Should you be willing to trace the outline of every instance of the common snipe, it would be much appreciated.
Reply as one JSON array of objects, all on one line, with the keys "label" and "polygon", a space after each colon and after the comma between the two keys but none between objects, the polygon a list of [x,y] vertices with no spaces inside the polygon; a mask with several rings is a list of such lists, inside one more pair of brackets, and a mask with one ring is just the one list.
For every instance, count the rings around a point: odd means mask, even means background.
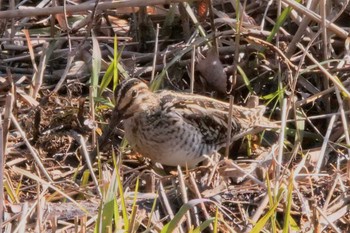
[{"label": "common snipe", "polygon": [[[124,126],[125,136],[131,146],[138,152],[156,162],[170,166],[186,166],[193,167],[206,158],[206,155],[210,155],[225,146],[227,138],[229,104],[210,98],[194,94],[179,93],[170,91],[151,92],[147,85],[139,79],[133,78],[119,84],[115,92],[115,107],[109,127],[102,136],[100,144],[104,144],[118,124],[122,121]],[[276,128],[279,126],[262,116],[265,110],[265,106],[259,106],[256,108],[249,108],[233,105],[232,124],[232,133],[231,138],[232,142],[248,134],[253,134],[268,128]]]}]

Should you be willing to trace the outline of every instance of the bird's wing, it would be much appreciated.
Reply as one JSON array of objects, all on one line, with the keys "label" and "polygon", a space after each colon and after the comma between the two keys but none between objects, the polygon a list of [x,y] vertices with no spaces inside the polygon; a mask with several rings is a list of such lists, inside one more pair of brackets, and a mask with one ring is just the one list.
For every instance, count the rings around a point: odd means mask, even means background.
[{"label": "bird's wing", "polygon": [[[205,140],[209,143],[213,141],[225,143],[227,135],[229,104],[224,102],[212,99],[207,97],[182,93],[174,93],[170,91],[164,91],[158,94],[160,94],[161,103],[163,107],[175,112],[183,117],[186,122],[193,125],[201,130]],[[266,108],[263,106],[259,106],[256,108],[248,108],[236,105],[232,105],[231,132],[231,136],[232,142],[249,134],[255,134],[267,128],[277,128],[278,126],[262,116]]]}]

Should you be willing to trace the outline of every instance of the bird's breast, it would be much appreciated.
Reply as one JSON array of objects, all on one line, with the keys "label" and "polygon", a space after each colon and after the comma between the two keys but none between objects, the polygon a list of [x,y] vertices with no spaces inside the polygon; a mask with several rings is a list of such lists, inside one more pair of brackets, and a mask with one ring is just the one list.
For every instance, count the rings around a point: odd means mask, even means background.
[{"label": "bird's breast", "polygon": [[208,155],[213,152],[216,148],[214,145],[208,145],[203,142],[203,136],[201,131],[192,125],[185,122],[181,117],[175,113],[169,112],[171,113],[163,114],[143,115],[141,114],[124,121],[125,136],[131,146],[144,156],[149,158],[155,162],[171,166],[188,166],[192,167],[206,158],[202,155]]}]

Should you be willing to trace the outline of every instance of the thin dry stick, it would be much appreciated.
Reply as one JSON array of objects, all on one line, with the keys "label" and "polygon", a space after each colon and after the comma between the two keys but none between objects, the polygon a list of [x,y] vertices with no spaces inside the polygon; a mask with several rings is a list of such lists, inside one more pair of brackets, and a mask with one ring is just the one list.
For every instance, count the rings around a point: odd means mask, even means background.
[{"label": "thin dry stick", "polygon": [[34,75],[38,72],[37,66],[35,60],[35,56],[33,48],[29,34],[29,30],[28,29],[24,29],[23,32],[25,36],[27,44],[28,44],[28,49],[32,65],[35,72]]},{"label": "thin dry stick", "polygon": [[332,116],[328,126],[326,134],[324,138],[324,139],[320,152],[317,164],[316,163],[315,172],[313,173],[317,174],[319,173],[321,166],[324,160],[325,152],[326,151],[329,140],[329,138],[333,128],[335,122],[336,116]]},{"label": "thin dry stick", "polygon": [[335,226],[333,222],[329,220],[326,214],[317,206],[315,206],[316,209],[321,215],[328,223],[332,228],[332,229],[338,233],[341,233],[342,232],[336,225]]},{"label": "thin dry stick", "polygon": [[[344,222],[348,215],[348,211],[349,207],[348,206],[348,201],[346,204],[335,210],[335,212],[330,212],[326,213],[328,218],[330,222],[336,222],[341,224],[341,222]],[[323,226],[326,221],[325,219],[321,218],[320,222],[323,223]],[[328,226],[324,226],[324,229],[328,228],[326,227]],[[330,232],[329,230],[328,232]]]},{"label": "thin dry stick", "polygon": [[[84,223],[86,227],[96,223],[98,215],[94,215],[92,218],[91,216],[87,222],[86,219],[85,219],[85,223]],[[67,227],[63,228],[60,229],[60,232],[65,232],[69,230],[69,229],[73,227],[73,224],[69,225]],[[81,232],[83,231],[79,228],[79,224],[78,225],[78,231],[74,231],[77,232]],[[78,218],[78,223],[79,223],[79,219],[83,218],[82,217]],[[85,218],[88,217],[85,214]],[[84,219],[80,220],[83,221],[83,220]]]},{"label": "thin dry stick", "polygon": [[[91,36],[68,36],[64,34],[53,38],[49,37],[40,37],[40,41],[48,41],[46,42],[55,41],[69,40],[76,41],[81,41],[85,39],[89,40],[93,40]],[[118,44],[127,46],[130,45],[137,45],[140,43],[138,42],[127,42],[132,39],[132,37],[128,37],[118,36],[118,39],[123,42]],[[3,46],[2,44],[3,50],[17,50],[23,48],[29,49],[25,46],[20,46],[8,44],[4,44]],[[97,36],[96,38],[98,41],[102,41],[111,42],[114,40],[114,36]],[[136,52],[128,51],[123,51],[123,53],[129,54],[131,53],[136,55],[137,56],[146,56],[146,58],[151,54],[153,59],[153,53],[144,53],[146,54]],[[26,41],[28,40],[20,35],[17,35],[13,40],[23,42],[21,41]],[[0,42],[8,42],[12,39],[8,38],[0,38]],[[171,39],[168,40],[160,39],[159,42],[175,42],[175,40],[171,40]],[[232,47],[226,47],[225,48],[221,48],[219,49],[225,51],[232,50],[233,50]],[[60,53],[65,51],[69,49],[63,48],[56,51],[54,52],[59,53]],[[33,36],[29,38],[32,40],[38,40],[38,37]],[[27,56],[20,56],[24,59],[28,60],[29,56],[30,55],[25,55]],[[148,44],[154,43],[153,39],[145,42]],[[8,62],[8,61],[12,61],[11,58],[7,58],[2,60]],[[227,34],[226,32],[224,33],[220,33],[220,35]],[[163,51],[161,54],[164,53]]]},{"label": "thin dry stick", "polygon": [[75,57],[75,54],[72,54],[72,53],[68,56],[67,61],[66,67],[64,71],[64,72],[61,77],[59,81],[52,92],[51,91],[51,95],[58,92],[61,87],[66,79],[67,76],[71,67],[71,65]]},{"label": "thin dry stick", "polygon": [[347,174],[348,184],[350,180],[350,160],[348,160],[347,163]]},{"label": "thin dry stick", "polygon": [[[264,214],[266,208],[269,202],[269,196],[267,195],[265,195],[263,199],[262,199],[258,205],[258,207],[255,211],[252,217],[251,218],[251,222],[256,223],[260,218],[262,214]],[[252,227],[251,223],[250,226],[249,224],[244,232],[247,233],[251,232],[252,228]]]},{"label": "thin dry stick", "polygon": [[24,202],[24,204],[22,206],[22,212],[21,217],[16,228],[13,231],[13,233],[22,232],[20,233],[25,232],[27,231],[25,231],[26,227],[27,219],[29,215],[29,213],[31,213],[30,209],[29,211],[28,208],[28,202]]},{"label": "thin dry stick", "polygon": [[231,166],[244,174],[256,183],[263,187],[264,188],[266,188],[266,184],[255,177],[250,173],[249,173],[243,169],[233,161],[231,160],[227,160],[226,162]]},{"label": "thin dry stick", "polygon": [[323,54],[323,58],[324,60],[328,60],[329,59],[329,55],[328,46],[330,44],[328,41],[329,39],[327,35],[327,26],[326,22],[327,18],[326,5],[326,0],[321,0],[319,6],[320,6],[321,20],[321,28],[322,32]]},{"label": "thin dry stick", "polygon": [[[170,219],[172,219],[174,218],[174,214],[172,210],[167,196],[164,189],[162,182],[160,182],[159,185],[159,193],[162,203],[163,201],[164,207],[166,211],[169,216]],[[178,228],[180,232],[185,232],[180,224]]]},{"label": "thin dry stick", "polygon": [[[12,10],[0,11],[0,19],[5,18],[18,18],[38,16],[44,15],[59,14],[64,14],[64,6],[58,6],[54,7],[38,8],[30,9]],[[125,7],[138,7],[156,5],[161,5],[182,2],[186,2],[189,0],[146,0],[148,1],[142,0],[136,0],[130,1],[126,0],[126,1],[111,2],[107,2],[99,3],[97,9],[100,10],[107,10],[120,8]],[[89,11],[95,9],[95,2],[91,2],[78,5],[70,5],[66,7],[66,13],[72,13],[84,11]]]},{"label": "thin dry stick", "polygon": [[[66,8],[66,1],[64,1],[64,13],[65,21],[67,29],[67,39],[68,43],[69,51],[72,51],[72,45],[71,38],[70,40],[71,35],[70,33],[71,29],[68,24],[68,20]],[[91,35],[89,34],[90,30],[87,30],[88,33],[86,33],[85,38],[84,40],[83,38],[83,41],[86,40],[86,36]],[[80,44],[79,46],[76,48],[79,48]],[[81,44],[83,43],[82,41]],[[53,17],[52,15],[51,17]]]},{"label": "thin dry stick", "polygon": [[[65,26],[68,32],[69,31],[72,29],[69,27],[68,21],[69,23],[68,18],[67,9],[66,11],[67,4],[65,0],[63,3],[64,11],[65,25]],[[69,32],[68,35],[69,37]]]},{"label": "thin dry stick", "polygon": [[[279,148],[277,161],[278,165],[276,171],[276,183],[275,187],[280,187],[279,186],[278,183],[281,172],[281,167],[283,155],[284,142],[285,134],[286,123],[288,106],[287,105],[287,99],[285,98],[282,103],[281,124],[281,130],[278,143],[279,143]],[[278,188],[276,188],[275,190],[277,193],[278,189]]]},{"label": "thin dry stick", "polygon": [[37,72],[35,72],[34,79],[34,88],[32,97],[35,99],[42,85],[44,77],[44,72],[46,67],[47,61],[48,44],[47,42],[43,44],[42,48],[42,52],[41,56],[40,61]]},{"label": "thin dry stick", "polygon": [[[282,164],[283,152],[284,142],[285,132],[287,117],[288,106],[287,105],[287,99],[285,98],[282,103],[281,126],[281,130],[278,142],[279,147],[278,150],[278,156],[277,160],[278,164]],[[277,169],[276,178],[279,179],[279,176],[281,172],[281,167],[280,167],[278,168]],[[277,185],[276,187],[278,187]]]},{"label": "thin dry stick", "polygon": [[[213,167],[211,169],[211,173],[210,171],[209,176],[207,180],[207,184],[205,185],[210,186],[211,182],[212,184],[212,179],[213,179],[215,174],[217,170],[218,164],[220,163],[214,163]],[[214,158],[216,157],[218,153],[217,152],[214,154]],[[211,161],[210,157],[207,158]]]},{"label": "thin dry stick", "polygon": [[[90,36],[93,32],[93,27],[94,27],[96,23],[96,20],[95,16],[97,11],[98,5],[100,2],[100,0],[95,0],[94,6],[92,10],[91,14],[88,15],[88,16],[90,20],[87,24],[85,38],[81,41],[80,46],[86,42],[88,36]],[[65,9],[67,8],[66,6]]]},{"label": "thin dry stick", "polygon": [[[241,3],[237,2],[236,3],[239,9],[236,9],[236,13],[238,17],[239,20],[237,25],[236,26],[236,30],[235,47],[236,47],[235,51],[233,69],[232,76],[233,76],[232,80],[232,84],[229,91],[228,91],[230,95],[229,102],[229,112],[228,123],[227,136],[225,152],[225,158],[228,158],[229,154],[230,145],[232,140],[231,136],[232,128],[232,118],[233,110],[232,106],[234,101],[233,102],[233,97],[231,93],[236,84],[237,74],[237,69],[239,56],[240,32],[241,32],[242,18],[244,10],[241,6],[240,8],[240,4]],[[227,84],[228,86],[229,82],[227,79]]]},{"label": "thin dry stick", "polygon": [[75,233],[79,232],[79,218],[80,217],[76,216],[74,218],[74,229],[75,231],[74,230]]},{"label": "thin dry stick", "polygon": [[17,120],[11,112],[11,120],[20,134],[29,150],[38,166],[45,176],[49,182],[53,182],[53,181],[43,165],[38,155],[31,145],[26,136],[24,132],[21,128]]},{"label": "thin dry stick", "polygon": [[[187,203],[188,201],[188,199],[186,187],[183,174],[182,175],[182,171],[180,167],[181,166],[177,166],[179,184],[180,186],[181,194],[183,203]],[[187,210],[186,216],[186,220],[187,230],[190,230],[192,225],[190,212],[188,211]]]},{"label": "thin dry stick", "polygon": [[[330,56],[329,45],[330,43],[331,45],[330,38],[328,35],[326,25],[327,14],[326,9],[326,0],[321,0],[320,4],[321,20],[322,18],[321,28],[322,32],[323,52],[323,60],[329,60]],[[326,107],[326,111],[329,112],[331,111],[330,98],[330,96],[325,96],[324,100]],[[323,87],[324,89],[328,89],[330,85],[328,79],[324,78],[323,80],[322,78]],[[325,63],[325,67],[329,70],[330,66],[328,62],[326,65]]]},{"label": "thin dry stick", "polygon": [[8,93],[6,97],[5,106],[4,117],[3,126],[2,124],[3,130],[3,151],[5,157],[6,153],[6,152],[8,140],[8,135],[10,124],[10,114],[12,113],[14,100],[13,95],[10,93]]},{"label": "thin dry stick", "polygon": [[[347,117],[345,115],[344,107],[342,98],[341,98],[339,90],[336,87],[336,95],[338,102],[339,106],[339,110],[343,126],[344,130],[345,138],[347,145],[350,145],[350,140],[348,124]],[[348,155],[350,155],[350,149],[348,146]]]},{"label": "thin dry stick", "polygon": [[302,157],[302,160],[292,169],[294,170],[293,173],[294,177],[293,178],[294,182],[299,176],[301,170],[304,169],[305,164],[307,157],[308,159],[307,153],[306,155]]},{"label": "thin dry stick", "polygon": [[[281,0],[277,0],[277,18],[280,18],[281,14],[282,5],[281,4]],[[280,48],[280,30],[278,30],[276,34],[276,42],[275,46],[278,48]],[[281,75],[280,69],[281,71],[281,65],[282,64],[278,63],[278,70],[279,68],[278,72],[279,80]],[[276,60],[278,60],[277,54],[275,54]],[[281,85],[281,82],[280,83]]]},{"label": "thin dry stick", "polygon": [[322,209],[326,212],[328,208],[330,201],[333,196],[334,192],[335,189],[338,184],[338,179],[340,178],[340,174],[338,172],[335,178],[332,186],[328,193],[326,200]]},{"label": "thin dry stick", "polygon": [[[56,28],[55,30],[56,24],[56,14],[52,14],[49,21],[50,21],[50,36],[51,38],[55,38],[55,36],[56,32],[55,34]],[[58,2],[56,0],[52,0],[51,3],[51,7],[56,7]],[[68,20],[67,22],[67,17],[65,17],[66,26],[67,28]],[[67,1],[64,1],[64,5],[65,3]]]},{"label": "thin dry stick", "polygon": [[[195,192],[196,198],[201,199],[202,199],[202,196],[195,181],[194,176],[192,172],[190,172],[189,177],[190,182],[192,186],[193,187]],[[206,220],[210,219],[210,215],[209,215],[205,205],[202,201],[200,204],[200,205],[203,212],[204,216]],[[213,228],[212,224],[210,224],[210,225],[210,229],[212,232]],[[197,215],[196,218],[197,219],[198,219]]]},{"label": "thin dry stick", "polygon": [[42,195],[39,195],[41,186],[39,182],[38,181],[36,186],[37,188],[37,203],[36,207],[37,211],[36,218],[37,225],[35,231],[40,232],[44,231],[43,230],[43,224],[42,226],[43,218],[42,220],[43,214],[43,209],[44,209],[42,204],[43,199],[40,196]]},{"label": "thin dry stick", "polygon": [[[58,221],[57,223],[58,219],[57,216],[54,216],[49,220],[51,224],[51,230],[52,232],[56,232],[56,231],[58,227]],[[75,232],[77,232],[76,230]]]},{"label": "thin dry stick", "polygon": [[194,89],[195,69],[195,59],[196,51],[196,47],[194,44],[193,47],[191,55],[191,68],[190,85],[190,93],[193,94]]},{"label": "thin dry stick", "polygon": [[87,217],[88,216],[84,215],[80,217],[80,228],[81,226],[80,232],[82,233],[86,233],[87,221]]},{"label": "thin dry stick", "polygon": [[[10,33],[11,42],[9,43],[13,43],[14,42],[13,39],[16,33],[16,28],[15,26],[16,20],[17,19],[13,18],[11,20],[11,35]],[[9,6],[11,10],[15,10],[15,0],[10,0],[9,2]]]},{"label": "thin dry stick", "polygon": [[232,123],[233,107],[233,97],[234,96],[230,95],[229,102],[229,110],[228,114],[229,114],[228,120],[227,135],[226,145],[225,152],[225,159],[228,159],[229,155],[229,153],[231,142]]},{"label": "thin dry stick", "polygon": [[77,138],[78,136],[78,141],[81,146],[81,150],[83,155],[84,155],[86,163],[90,171],[91,175],[92,178],[95,185],[95,186],[100,198],[102,198],[102,194],[99,186],[98,181],[93,171],[92,165],[91,162],[88,151],[87,150],[86,145],[84,139],[80,134],[76,134]]},{"label": "thin dry stick", "polygon": [[268,11],[271,6],[273,2],[274,1],[270,0],[266,3],[267,5],[266,4],[265,9],[262,19],[261,18],[260,30],[263,30],[265,27],[265,23],[267,16]]},{"label": "thin dry stick", "polygon": [[214,18],[213,4],[213,0],[207,0],[207,4],[209,4],[209,15],[210,23],[212,31],[213,37],[213,48],[215,52],[216,56],[217,55],[219,54],[218,47],[218,37],[216,36],[217,32],[215,25]]}]

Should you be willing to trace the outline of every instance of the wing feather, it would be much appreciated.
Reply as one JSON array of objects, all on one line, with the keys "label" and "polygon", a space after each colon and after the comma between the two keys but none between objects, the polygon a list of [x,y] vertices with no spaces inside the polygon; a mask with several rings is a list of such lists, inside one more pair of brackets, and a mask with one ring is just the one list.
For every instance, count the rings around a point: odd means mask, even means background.
[{"label": "wing feather", "polygon": [[[214,143],[225,144],[227,137],[227,128],[228,120],[229,104],[221,101],[215,100],[211,98],[183,93],[175,93],[171,91],[163,91],[159,93],[162,106],[170,111],[173,111],[182,116],[185,122],[192,125],[200,130],[203,135],[203,140],[207,143]],[[231,137],[233,141],[238,140],[248,134],[257,133],[266,128],[278,128],[278,126],[262,116],[265,111],[265,106],[259,106],[255,108],[249,108],[236,105],[233,105],[232,124]]]}]

